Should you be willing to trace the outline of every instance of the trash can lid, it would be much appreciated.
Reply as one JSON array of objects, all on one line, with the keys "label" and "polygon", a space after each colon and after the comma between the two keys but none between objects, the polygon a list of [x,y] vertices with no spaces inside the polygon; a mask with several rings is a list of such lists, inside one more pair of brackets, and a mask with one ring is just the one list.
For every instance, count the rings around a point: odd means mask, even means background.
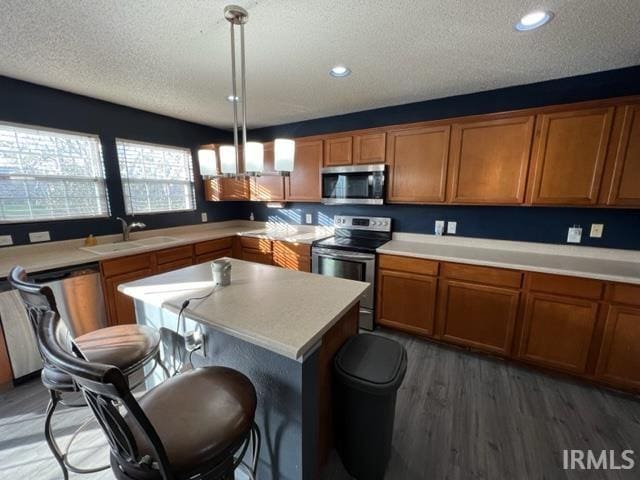
[{"label": "trash can lid", "polygon": [[373,390],[382,393],[397,389],[402,381],[406,372],[407,360],[406,351],[402,345],[395,341],[378,335],[368,334],[360,334],[350,338],[341,348],[334,359],[334,363],[338,376],[342,380],[356,387],[360,387],[369,391]]}]

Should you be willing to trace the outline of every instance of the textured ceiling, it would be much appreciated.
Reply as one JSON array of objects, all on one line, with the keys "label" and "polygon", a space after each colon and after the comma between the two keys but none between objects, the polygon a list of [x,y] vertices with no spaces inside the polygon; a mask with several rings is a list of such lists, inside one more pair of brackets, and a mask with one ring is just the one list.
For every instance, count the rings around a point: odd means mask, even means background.
[{"label": "textured ceiling", "polygon": [[[250,20],[246,28],[249,127],[265,126],[502,87],[640,64],[640,0],[532,0],[412,0],[247,0],[239,3],[249,10]],[[174,0],[2,0],[0,12],[0,74],[203,124],[228,128],[231,118],[231,106],[225,99],[230,92],[228,24],[221,15],[226,1]],[[536,7],[554,10],[555,20],[535,32],[517,33],[512,27],[521,15]],[[354,71],[349,78],[333,79],[327,74],[330,67],[341,62]]]}]

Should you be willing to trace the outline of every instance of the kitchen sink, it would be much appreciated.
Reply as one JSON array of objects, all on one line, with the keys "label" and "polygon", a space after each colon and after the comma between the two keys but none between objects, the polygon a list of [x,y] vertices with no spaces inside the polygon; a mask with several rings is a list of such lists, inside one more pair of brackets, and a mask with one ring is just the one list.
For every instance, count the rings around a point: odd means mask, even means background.
[{"label": "kitchen sink", "polygon": [[133,241],[111,243],[87,247],[82,247],[79,249],[100,255],[104,255],[116,252],[139,249],[145,247],[162,245],[178,241],[177,238],[165,236],[158,236],[154,237],[145,238]]}]

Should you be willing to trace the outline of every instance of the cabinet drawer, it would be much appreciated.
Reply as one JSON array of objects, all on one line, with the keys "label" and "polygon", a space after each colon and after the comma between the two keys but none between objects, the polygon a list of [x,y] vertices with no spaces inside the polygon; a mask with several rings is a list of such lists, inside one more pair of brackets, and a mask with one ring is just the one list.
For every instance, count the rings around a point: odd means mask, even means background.
[{"label": "cabinet drawer", "polygon": [[273,241],[273,251],[274,255],[286,255],[307,256],[311,256],[311,246],[307,244],[292,243],[288,242],[280,241]]},{"label": "cabinet drawer", "polygon": [[226,249],[207,253],[200,255],[196,256],[195,260],[195,264],[199,264],[213,261],[220,258],[227,257],[232,257],[233,253],[231,249]]},{"label": "cabinet drawer", "polygon": [[250,237],[244,237],[240,237],[241,247],[260,251],[261,252],[272,252],[272,243],[269,239]]},{"label": "cabinet drawer", "polygon": [[193,248],[190,244],[185,246],[177,247],[160,251],[156,253],[156,259],[158,265],[175,262],[179,260],[189,259],[192,258],[193,252]]},{"label": "cabinet drawer", "polygon": [[520,288],[522,281],[522,273],[517,271],[508,270],[489,267],[460,264],[450,263],[443,263],[441,269],[441,275],[448,278],[469,281],[483,284],[516,288]]},{"label": "cabinet drawer", "polygon": [[612,294],[611,298],[612,302],[640,306],[640,286],[635,285],[623,284],[613,284],[612,290]]},{"label": "cabinet drawer", "polygon": [[161,264],[158,265],[157,270],[160,273],[166,272],[183,268],[193,265],[192,256],[187,258],[183,258]]},{"label": "cabinet drawer", "polygon": [[565,295],[583,298],[596,299],[600,299],[603,291],[603,282],[595,280],[565,276],[535,273],[529,273],[529,289],[533,291],[545,292],[560,295]]},{"label": "cabinet drawer", "polygon": [[246,261],[254,262],[259,263],[270,265],[272,264],[272,257],[271,253],[266,252],[254,249],[243,248],[242,253],[242,259]]},{"label": "cabinet drawer", "polygon": [[379,268],[384,269],[428,275],[432,275],[434,276],[438,274],[438,267],[439,265],[437,261],[409,257],[390,255],[379,255],[378,260]]},{"label": "cabinet drawer", "polygon": [[273,253],[273,265],[279,266],[287,269],[307,272],[311,272],[311,258],[308,256],[294,255],[290,254],[288,255],[284,255]]},{"label": "cabinet drawer", "polygon": [[101,262],[101,266],[104,277],[109,277],[126,273],[150,269],[152,268],[152,261],[151,254],[140,254],[131,256],[116,258],[118,259],[108,260]]},{"label": "cabinet drawer", "polygon": [[195,244],[195,255],[201,255],[207,253],[214,252],[219,250],[230,249],[232,248],[232,236],[223,238],[202,242]]}]

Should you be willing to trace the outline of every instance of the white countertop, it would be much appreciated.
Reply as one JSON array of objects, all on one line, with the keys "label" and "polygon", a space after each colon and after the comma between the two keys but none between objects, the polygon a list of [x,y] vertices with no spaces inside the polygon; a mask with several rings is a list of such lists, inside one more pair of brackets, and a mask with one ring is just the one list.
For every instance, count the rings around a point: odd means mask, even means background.
[{"label": "white countertop", "polygon": [[[229,259],[232,263],[231,285],[219,288],[208,298],[194,301],[184,310],[185,317],[207,324],[224,332],[292,359],[300,360],[319,342],[324,334],[357,302],[368,287],[367,283],[301,272],[234,259]],[[119,285],[119,290],[125,294],[149,304],[168,309],[177,313],[185,299],[205,295],[213,289],[212,275],[210,263],[205,263]]]},{"label": "white countertop", "polygon": [[[307,225],[292,225],[237,220],[152,230],[133,231],[130,237],[132,241],[157,236],[168,236],[176,238],[176,241],[150,246],[143,246],[106,254],[98,254],[82,250],[84,239],[50,242],[10,247],[0,249],[0,278],[6,277],[15,265],[20,265],[30,273],[100,261],[113,258],[159,250],[214,239],[238,235],[309,244],[315,241],[332,235],[332,228]],[[121,234],[96,237],[98,244],[120,242]]]},{"label": "white countertop", "polygon": [[446,236],[407,234],[398,233],[393,235],[393,240],[377,249],[377,253],[406,256],[452,262],[564,275],[635,284],[640,284],[640,252],[638,251],[533,243]]}]

